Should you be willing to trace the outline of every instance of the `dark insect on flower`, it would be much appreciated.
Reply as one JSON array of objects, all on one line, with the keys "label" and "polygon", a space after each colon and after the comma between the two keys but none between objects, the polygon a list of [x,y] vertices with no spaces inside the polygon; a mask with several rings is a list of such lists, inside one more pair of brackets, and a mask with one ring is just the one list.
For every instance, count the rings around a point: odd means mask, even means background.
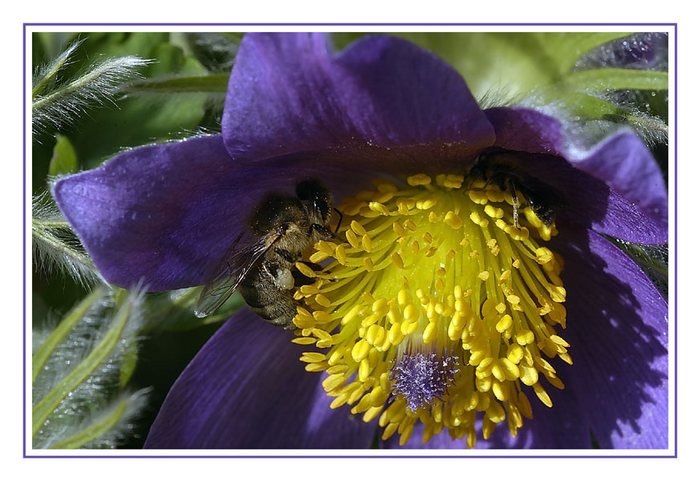
[{"label": "dark insect on flower", "polygon": [[519,226],[519,210],[521,206],[531,208],[535,216],[548,226],[552,225],[555,219],[556,211],[563,207],[561,195],[556,193],[552,188],[526,172],[523,168],[518,165],[517,157],[506,151],[501,152],[497,151],[480,155],[469,172],[469,177],[473,179],[471,188],[476,187],[475,183],[479,181],[481,188],[487,188],[490,183],[496,184],[500,190],[511,196],[513,209],[512,218],[515,226]]},{"label": "dark insect on flower", "polygon": [[332,211],[332,195],[318,180],[306,180],[297,184],[295,196],[268,194],[255,209],[249,223],[250,229],[256,240],[244,248],[237,241],[233,246],[232,254],[211,281],[202,290],[195,312],[198,317],[206,317],[216,310],[238,289],[246,302],[255,313],[272,324],[290,328],[296,312],[292,289],[305,280],[302,271],[309,268],[300,264],[298,268],[294,266],[302,260],[302,253],[318,241],[331,239],[334,235],[328,228]]},{"label": "dark insect on flower", "polygon": [[[642,244],[667,242],[667,197],[663,175],[643,143],[631,131],[619,131],[587,152],[575,151],[557,119],[526,108],[480,109],[459,74],[435,56],[405,41],[387,36],[367,36],[336,55],[323,34],[257,34],[244,37],[231,77],[220,134],[122,152],[98,169],[58,180],[53,195],[106,279],[123,286],[142,280],[154,291],[210,283],[212,270],[226,263],[232,242],[248,228],[248,218],[270,191],[292,198],[296,181],[321,178],[343,216],[335,236],[319,235],[304,260],[324,267],[303,269],[308,281],[294,285],[294,334],[260,321],[246,308],[218,330],[173,385],[145,442],[148,448],[368,448],[380,428],[382,448],[391,446],[589,448],[592,436],[601,448],[666,448],[668,441],[667,302],[643,271],[607,238]],[[328,229],[327,208],[311,222]],[[256,228],[262,238],[275,222]],[[281,233],[265,241],[271,252]],[[289,278],[271,271],[264,279]]]}]

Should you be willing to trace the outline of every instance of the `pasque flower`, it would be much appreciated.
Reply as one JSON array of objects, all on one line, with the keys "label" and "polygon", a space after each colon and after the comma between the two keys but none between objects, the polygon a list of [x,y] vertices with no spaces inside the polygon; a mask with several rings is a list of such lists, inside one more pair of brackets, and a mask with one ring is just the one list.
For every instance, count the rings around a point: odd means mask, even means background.
[{"label": "pasque flower", "polygon": [[96,169],[60,179],[54,186],[54,196],[107,281],[126,286],[142,281],[155,291],[204,284],[222,261],[266,192],[293,192],[297,181],[317,177],[330,189],[343,216],[335,239],[316,244],[309,263],[296,265],[314,281],[293,291],[299,305],[293,332],[268,325],[244,308],[214,334],[174,384],[150,432],[146,448],[369,448],[378,433],[383,445],[569,448],[663,448],[667,446],[667,304],[647,276],[608,239],[658,245],[667,241],[665,182],[653,158],[635,134],[620,131],[587,152],[574,152],[556,119],[522,107],[480,110],[460,75],[433,55],[397,37],[369,36],[334,54],[324,34],[260,34],[245,36],[231,76],[220,134],[127,150]]}]

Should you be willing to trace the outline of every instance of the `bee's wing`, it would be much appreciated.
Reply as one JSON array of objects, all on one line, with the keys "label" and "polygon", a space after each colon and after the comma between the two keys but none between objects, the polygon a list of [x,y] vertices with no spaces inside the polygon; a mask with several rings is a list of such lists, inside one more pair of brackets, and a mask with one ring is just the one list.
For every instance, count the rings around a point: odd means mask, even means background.
[{"label": "bee's wing", "polygon": [[248,273],[275,243],[278,237],[263,237],[263,238],[249,246],[235,251],[227,260],[213,280],[205,285],[200,295],[194,312],[197,317],[202,318],[210,315],[225,303]]}]

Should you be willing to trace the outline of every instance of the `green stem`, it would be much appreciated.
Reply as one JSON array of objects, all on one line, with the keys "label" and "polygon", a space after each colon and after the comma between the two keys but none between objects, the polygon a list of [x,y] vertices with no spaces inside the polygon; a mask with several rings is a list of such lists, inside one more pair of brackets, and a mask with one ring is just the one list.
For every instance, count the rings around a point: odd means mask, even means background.
[{"label": "green stem", "polygon": [[48,95],[33,101],[32,106],[32,111],[39,110],[63,98],[71,95],[89,85],[110,70],[110,69],[115,67],[107,61],[106,63],[99,65],[88,73],[74,80],[65,86]]},{"label": "green stem", "polygon": [[135,82],[124,88],[121,92],[130,93],[225,93],[227,89],[229,77],[228,73],[224,74],[214,74],[203,76],[177,77],[162,79],[151,79]]},{"label": "green stem", "polygon": [[32,100],[43,91],[48,84],[63,67],[74,51],[77,47],[79,43],[74,43],[60,55],[55,60],[42,78],[34,86],[32,90]]},{"label": "green stem", "polygon": [[[32,237],[37,240],[46,244],[53,249],[64,255],[73,259],[77,262],[91,269],[94,269],[94,265],[87,255],[85,255],[71,248],[59,239],[46,228],[51,224],[49,223],[34,222],[33,218],[32,225]],[[60,227],[66,227],[67,225],[60,225]]]}]

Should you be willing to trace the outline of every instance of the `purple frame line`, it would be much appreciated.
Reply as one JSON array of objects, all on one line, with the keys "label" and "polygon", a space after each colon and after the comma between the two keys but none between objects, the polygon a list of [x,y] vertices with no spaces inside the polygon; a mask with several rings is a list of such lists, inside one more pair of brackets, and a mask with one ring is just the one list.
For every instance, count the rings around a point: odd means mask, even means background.
[{"label": "purple frame line", "polygon": [[363,26],[507,26],[616,26],[674,26],[674,32],[677,27],[677,23],[327,23],[323,22],[317,23],[263,23],[259,22],[245,23],[126,23],[33,23],[29,22],[24,24],[25,28],[28,26],[240,26],[244,27],[251,26]]},{"label": "purple frame line", "polygon": [[674,164],[675,168],[674,173],[674,183],[675,187],[674,204],[674,262],[676,267],[674,270],[674,305],[676,306],[675,317],[675,329],[674,342],[675,346],[674,359],[675,374],[674,397],[674,425],[675,429],[674,438],[674,452],[676,459],[678,456],[678,310],[678,290],[677,286],[678,282],[678,25],[674,24],[673,28],[674,34],[674,147]]},{"label": "purple frame line", "polygon": [[26,87],[27,27],[34,26],[191,26],[324,26],[512,26],[612,26],[628,27],[663,26],[673,27],[674,37],[674,121],[675,125],[674,138],[674,164],[675,168],[674,175],[675,194],[674,199],[674,262],[676,266],[674,273],[674,304],[678,306],[678,254],[677,250],[678,222],[678,77],[678,23],[672,23],[33,23],[23,23],[23,94],[22,99],[23,121],[23,254],[23,377],[23,441],[22,452],[23,458],[37,459],[58,458],[98,458],[102,459],[117,458],[149,459],[170,458],[206,458],[210,459],[227,458],[266,459],[272,458],[285,459],[310,458],[371,458],[394,459],[436,458],[441,459],[496,458],[557,458],[580,459],[596,458],[603,459],[637,459],[678,458],[678,313],[676,309],[674,342],[676,347],[674,354],[675,377],[674,394],[674,451],[672,455],[613,455],[609,456],[595,455],[478,455],[380,455],[375,456],[361,455],[187,455],[27,455],[26,408],[26,329],[27,325],[26,310],[27,293],[26,288],[26,188],[27,163],[26,154],[27,147],[26,126]]},{"label": "purple frame line", "polygon": [[26,428],[27,424],[26,399],[27,395],[26,376],[26,340],[27,323],[26,314],[27,297],[26,246],[26,187],[27,169],[26,154],[27,144],[26,121],[27,112],[26,111],[26,73],[27,51],[26,47],[27,37],[27,29],[26,24],[23,27],[23,59],[22,63],[23,69],[22,73],[23,79],[22,92],[22,118],[23,142],[22,146],[23,156],[23,182],[22,186],[23,196],[22,204],[23,214],[23,231],[22,229],[23,243],[22,267],[23,273],[23,312],[22,357],[23,413],[22,438],[23,443],[22,447],[23,457],[27,457],[26,451],[27,441],[27,432]]}]

